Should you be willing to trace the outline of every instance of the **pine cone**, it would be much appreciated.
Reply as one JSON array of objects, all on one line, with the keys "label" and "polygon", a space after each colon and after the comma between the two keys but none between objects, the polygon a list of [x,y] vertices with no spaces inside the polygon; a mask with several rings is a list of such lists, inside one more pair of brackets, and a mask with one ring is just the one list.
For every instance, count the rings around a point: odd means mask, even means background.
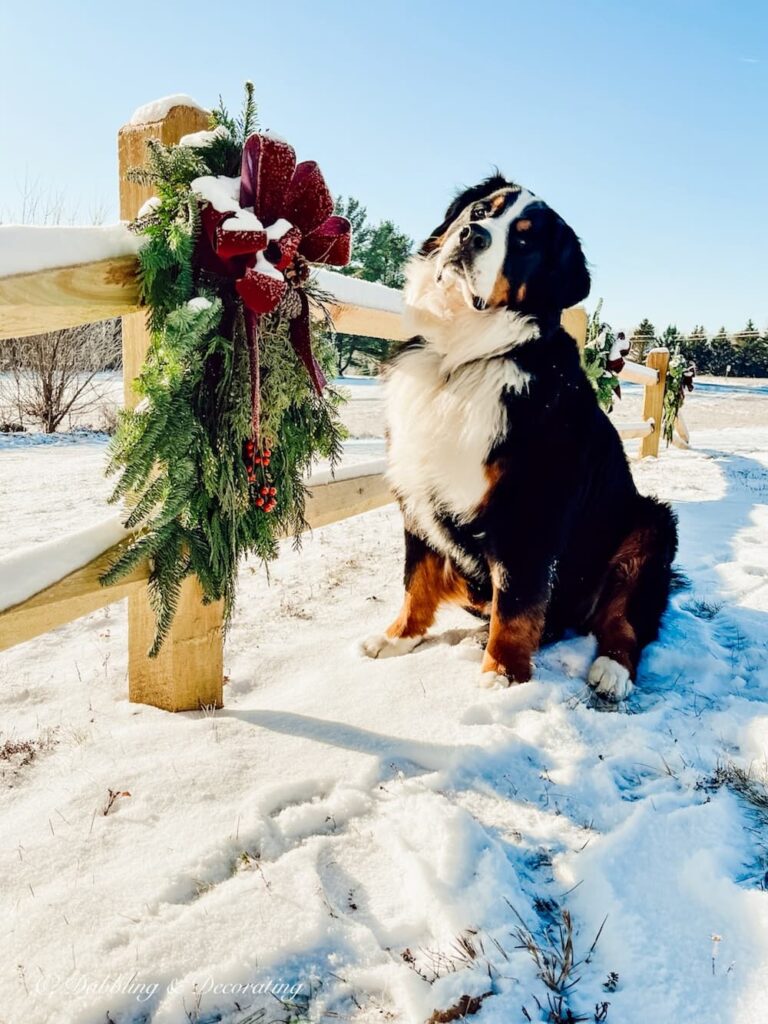
[{"label": "pine cone", "polygon": [[286,292],[281,303],[281,309],[284,316],[291,320],[298,316],[301,312],[301,304],[298,293],[292,289]]},{"label": "pine cone", "polygon": [[297,253],[293,260],[284,271],[284,276],[287,283],[294,288],[302,286],[308,279],[311,271],[309,263],[305,257]]}]

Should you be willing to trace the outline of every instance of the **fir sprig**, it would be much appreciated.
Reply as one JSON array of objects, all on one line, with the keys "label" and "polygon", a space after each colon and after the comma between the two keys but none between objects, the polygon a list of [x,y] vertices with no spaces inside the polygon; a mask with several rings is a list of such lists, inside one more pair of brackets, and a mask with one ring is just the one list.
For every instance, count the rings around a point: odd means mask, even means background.
[{"label": "fir sprig", "polygon": [[220,95],[218,105],[211,111],[211,128],[224,128],[224,132],[217,135],[202,151],[206,162],[211,169],[211,173],[235,177],[239,172],[242,150],[247,138],[258,129],[258,112],[254,97],[254,87],[252,82],[246,82],[243,110],[240,116],[235,118],[230,115]]}]

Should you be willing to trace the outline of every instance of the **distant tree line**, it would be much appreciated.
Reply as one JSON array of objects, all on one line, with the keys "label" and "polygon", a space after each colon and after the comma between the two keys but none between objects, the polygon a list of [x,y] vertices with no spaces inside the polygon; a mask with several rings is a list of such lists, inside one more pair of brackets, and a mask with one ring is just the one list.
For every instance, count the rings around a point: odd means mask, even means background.
[{"label": "distant tree line", "polygon": [[[697,373],[720,376],[768,377],[768,331],[761,333],[751,318],[742,330],[731,334],[723,326],[712,336],[699,324],[687,336],[673,324],[660,331],[647,319],[643,319],[631,335],[630,359],[643,363],[650,348],[660,346],[679,351],[686,362],[695,364]],[[342,273],[398,288],[403,287],[405,266],[413,250],[413,240],[388,219],[374,225],[368,218],[367,211],[357,198],[339,196],[336,201],[336,213],[350,219],[353,230],[353,247],[352,260]],[[352,373],[375,374],[381,361],[389,351],[390,341],[339,333],[335,335],[338,374]]]},{"label": "distant tree line", "polygon": [[649,350],[657,346],[663,346],[672,350],[679,349],[684,359],[694,364],[698,373],[718,376],[757,377],[768,377],[768,331],[761,333],[750,318],[742,330],[730,335],[723,326],[711,337],[703,326],[698,325],[686,336],[675,325],[669,325],[660,334],[649,320],[645,319],[635,329],[631,338],[630,358],[638,362],[643,362]]}]

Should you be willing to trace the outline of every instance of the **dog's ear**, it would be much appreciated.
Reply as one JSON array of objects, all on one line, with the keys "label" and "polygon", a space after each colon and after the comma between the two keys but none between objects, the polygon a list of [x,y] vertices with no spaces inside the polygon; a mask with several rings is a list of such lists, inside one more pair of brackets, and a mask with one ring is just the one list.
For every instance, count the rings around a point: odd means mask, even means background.
[{"label": "dog's ear", "polygon": [[561,311],[577,304],[588,296],[591,282],[585,258],[577,234],[558,216],[550,253],[546,286],[543,292],[550,307]]},{"label": "dog's ear", "polygon": [[490,176],[477,185],[458,193],[447,209],[442,223],[436,227],[422,245],[419,251],[419,255],[426,255],[438,248],[445,233],[466,207],[492,194],[500,189],[512,185],[501,174],[497,173]]}]

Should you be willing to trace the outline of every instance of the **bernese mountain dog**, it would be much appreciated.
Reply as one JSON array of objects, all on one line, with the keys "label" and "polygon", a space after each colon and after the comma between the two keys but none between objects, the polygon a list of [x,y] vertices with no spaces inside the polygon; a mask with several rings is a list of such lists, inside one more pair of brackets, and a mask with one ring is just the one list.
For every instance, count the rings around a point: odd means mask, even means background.
[{"label": "bernese mountain dog", "polygon": [[403,514],[405,530],[405,595],[401,612],[386,632],[363,641],[363,653],[374,658],[408,653],[423,640],[441,603],[452,602],[489,619],[489,633],[482,666],[482,682],[522,683],[530,679],[534,651],[570,630],[596,635],[597,652],[588,674],[589,685],[605,700],[620,701],[630,694],[643,647],[655,638],[668,598],[677,543],[676,521],[670,507],[637,492],[617,430],[603,411],[581,367],[577,343],[560,325],[562,311],[587,297],[591,282],[578,237],[559,215],[530,192],[496,174],[459,195],[409,265],[405,290],[407,329],[413,336],[396,351],[384,373],[388,420],[388,477]]}]

